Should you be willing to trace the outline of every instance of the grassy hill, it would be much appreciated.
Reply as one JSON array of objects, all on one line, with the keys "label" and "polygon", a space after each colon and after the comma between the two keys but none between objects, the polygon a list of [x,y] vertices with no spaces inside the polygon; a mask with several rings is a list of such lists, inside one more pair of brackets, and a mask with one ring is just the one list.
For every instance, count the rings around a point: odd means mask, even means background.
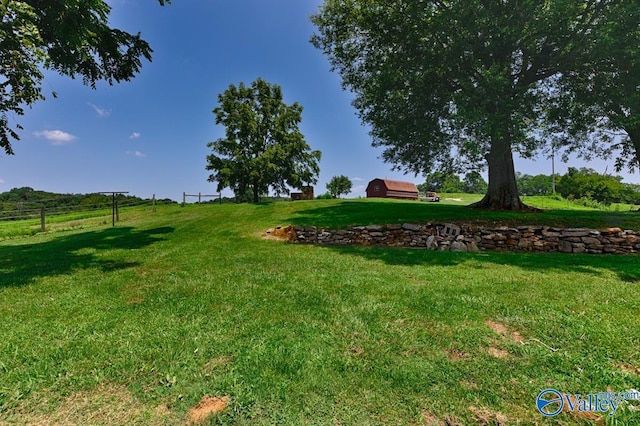
[{"label": "grassy hill", "polygon": [[[374,200],[318,201],[248,205],[160,206],[155,214],[143,209],[125,215],[115,229],[93,219],[54,232],[0,241],[0,424],[186,424],[205,394],[225,410],[203,422],[218,424],[547,424],[534,405],[539,391],[551,387],[571,394],[638,389],[640,378],[640,322],[638,318],[640,267],[637,256],[611,256],[487,253],[457,253],[353,247],[323,247],[289,244],[261,238],[267,228],[288,223],[337,227],[356,224],[450,220],[540,223],[576,226],[619,226],[639,228],[639,213],[584,210],[556,210],[522,216],[504,213],[480,213],[455,205]],[[628,408],[637,402],[623,405],[607,423],[631,424],[637,413]],[[553,420],[572,426],[589,420],[571,413],[562,413]]]}]

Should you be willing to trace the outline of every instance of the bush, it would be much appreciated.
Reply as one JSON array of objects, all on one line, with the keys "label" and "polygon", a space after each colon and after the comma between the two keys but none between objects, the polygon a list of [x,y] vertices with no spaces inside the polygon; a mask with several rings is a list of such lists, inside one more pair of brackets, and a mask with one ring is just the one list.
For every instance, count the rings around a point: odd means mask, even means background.
[{"label": "bush", "polygon": [[608,204],[607,204],[600,202],[588,197],[583,197],[576,199],[572,200],[573,204],[580,205],[586,207],[603,210],[607,209]]}]

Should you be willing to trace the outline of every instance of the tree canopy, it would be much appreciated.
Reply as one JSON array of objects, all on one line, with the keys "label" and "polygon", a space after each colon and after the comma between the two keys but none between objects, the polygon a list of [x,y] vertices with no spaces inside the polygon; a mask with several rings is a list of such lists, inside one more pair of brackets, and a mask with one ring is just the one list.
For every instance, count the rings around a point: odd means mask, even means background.
[{"label": "tree canopy", "polygon": [[483,0],[422,1],[404,0],[389,2],[378,0],[326,0],[312,20],[318,29],[311,42],[328,56],[332,66],[342,77],[343,86],[355,93],[354,105],[363,121],[370,125],[375,146],[384,147],[383,158],[397,168],[416,173],[430,172],[440,165],[455,164],[459,166],[487,161],[489,181],[486,195],[477,207],[503,209],[525,209],[518,196],[513,159],[514,150],[527,158],[546,144],[541,128],[549,125],[548,111],[554,94],[560,93],[560,76],[574,72],[582,74],[596,51],[605,47],[596,40],[617,18],[614,0],[587,1],[579,0],[558,0],[551,2],[532,0],[507,0],[498,2]]},{"label": "tree canopy", "polygon": [[352,182],[347,176],[341,175],[332,177],[326,186],[327,189],[333,198],[338,198],[342,195],[345,195],[351,192],[352,186]]},{"label": "tree canopy", "polygon": [[281,87],[259,78],[247,87],[243,82],[236,86],[232,84],[218,97],[219,104],[213,111],[216,117],[215,123],[225,126],[225,136],[207,145],[214,151],[208,156],[206,169],[215,172],[209,176],[209,181],[218,183],[218,192],[226,187],[231,188],[238,197],[250,192],[254,202],[258,202],[260,195],[268,192],[270,187],[276,194],[289,193],[288,187],[299,188],[304,185],[316,183],[319,172],[320,151],[312,151],[298,127],[301,120],[302,106],[295,102],[290,105],[284,103]]},{"label": "tree canopy", "polygon": [[[23,115],[25,107],[45,98],[41,85],[43,67],[71,77],[81,77],[84,83],[93,86],[102,79],[110,83],[130,80],[140,71],[142,59],[151,60],[152,49],[139,33],[135,35],[109,27],[108,20],[111,8],[104,0],[0,0],[0,13],[3,17],[0,23],[0,146],[8,155],[13,154],[11,142],[19,139],[18,131],[22,129],[19,123],[13,121],[15,116]],[[170,0],[158,0],[162,6]]]},{"label": "tree canopy", "polygon": [[550,109],[550,120],[557,125],[553,136],[556,146],[564,146],[588,159],[595,154],[603,156],[617,155],[616,167],[618,171],[625,167],[632,170],[640,166],[640,71],[640,3],[634,0],[621,0],[611,4],[611,15],[616,18],[599,27],[592,53],[588,59],[578,68],[562,74],[558,81],[560,89],[556,94],[554,107]]}]

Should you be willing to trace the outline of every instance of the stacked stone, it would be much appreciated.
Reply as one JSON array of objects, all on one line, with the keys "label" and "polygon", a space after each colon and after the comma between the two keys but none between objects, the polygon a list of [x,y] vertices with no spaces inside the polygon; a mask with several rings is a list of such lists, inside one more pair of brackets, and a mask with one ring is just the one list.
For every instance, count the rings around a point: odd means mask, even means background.
[{"label": "stacked stone", "polygon": [[488,250],[522,252],[528,251],[601,254],[632,254],[640,251],[640,234],[634,231],[611,228],[600,230],[581,228],[560,228],[541,226],[497,227],[486,228],[471,225],[439,224],[430,224],[422,225],[410,223],[398,224],[357,226],[341,230],[330,230],[313,227],[293,227],[294,233],[291,239],[300,243],[336,245],[353,245],[425,248],[431,250],[470,251]]}]

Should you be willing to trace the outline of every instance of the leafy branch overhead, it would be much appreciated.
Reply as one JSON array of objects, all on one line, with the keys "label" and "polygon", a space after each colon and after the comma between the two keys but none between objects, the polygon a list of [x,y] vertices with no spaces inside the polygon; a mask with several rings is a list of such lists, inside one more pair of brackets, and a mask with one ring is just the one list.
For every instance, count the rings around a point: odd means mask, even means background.
[{"label": "leafy branch overhead", "polygon": [[[20,124],[13,123],[14,117],[23,115],[25,107],[45,98],[41,85],[43,77],[42,68],[53,70],[63,75],[82,78],[84,83],[94,87],[98,81],[104,80],[111,84],[132,79],[140,70],[143,59],[151,60],[152,49],[140,34],[132,34],[109,27],[108,20],[111,8],[104,0],[0,0],[0,13],[4,17],[0,22],[0,145],[7,154],[13,154],[11,142],[19,139]],[[159,0],[160,5],[169,4],[171,0]]]},{"label": "leafy branch overhead", "polygon": [[213,171],[209,178],[211,182],[217,182],[219,191],[226,187],[231,188],[239,198],[247,197],[258,203],[260,195],[267,193],[270,188],[278,194],[288,193],[288,187],[299,188],[304,185],[316,183],[319,172],[320,151],[312,151],[298,127],[301,120],[302,106],[295,102],[289,106],[283,102],[283,95],[280,86],[269,83],[260,78],[248,86],[241,82],[238,86],[232,85],[218,96],[219,105],[212,111],[216,117],[216,124],[225,126],[225,136],[207,145],[214,151],[208,156],[206,169]]}]

